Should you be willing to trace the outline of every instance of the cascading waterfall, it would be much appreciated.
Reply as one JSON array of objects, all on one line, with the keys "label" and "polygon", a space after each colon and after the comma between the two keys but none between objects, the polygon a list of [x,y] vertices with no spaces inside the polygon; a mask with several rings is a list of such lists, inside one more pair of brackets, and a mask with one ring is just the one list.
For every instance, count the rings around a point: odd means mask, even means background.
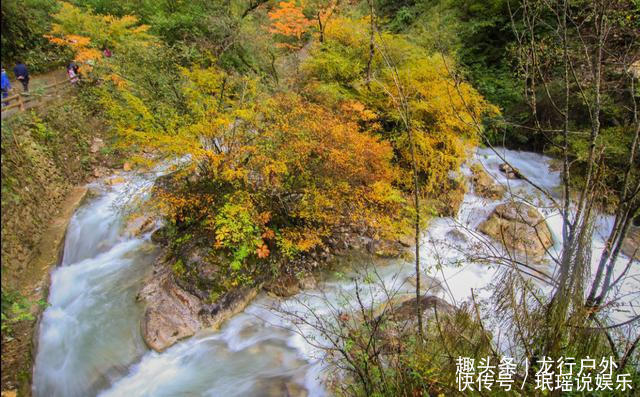
[{"label": "cascading waterfall", "polygon": [[[147,236],[127,237],[122,233],[123,216],[114,205],[152,182],[127,175],[129,188],[119,185],[103,189],[99,196],[76,212],[69,228],[62,265],[53,272],[48,306],[42,318],[33,389],[36,396],[208,396],[321,396],[327,394],[322,385],[323,369],[320,352],[304,339],[315,332],[309,327],[296,328],[273,307],[279,304],[302,313],[311,309],[318,316],[329,316],[336,307],[348,306],[356,288],[350,272],[322,283],[319,290],[306,291],[283,302],[261,294],[244,312],[233,317],[218,331],[204,330],[193,337],[179,342],[162,353],[149,351],[140,337],[139,326],[143,309],[134,301],[143,279],[147,277],[156,254]],[[442,252],[431,241],[453,240],[449,234],[459,223],[473,229],[488,216],[498,203],[482,199],[470,192],[466,196],[456,220],[449,218],[434,219],[426,231],[422,248],[424,272],[448,281],[441,295],[457,304],[469,298],[471,288],[480,289],[488,285],[500,270],[483,264],[470,263],[460,267],[445,267],[435,273],[431,266],[437,258],[451,260],[460,256],[459,251]],[[546,157],[530,153],[503,151],[508,160],[539,185],[551,190],[560,184],[558,173],[549,171]],[[410,295],[414,287],[406,280],[415,275],[412,263],[399,260],[376,263],[377,275],[389,289]],[[476,156],[495,179],[508,186],[512,193],[533,197],[536,193],[522,181],[507,180],[497,169],[501,161],[493,152],[481,149]],[[540,200],[539,209],[546,217],[554,238],[556,250],[561,244],[561,219]],[[374,283],[363,289],[365,303],[382,302],[385,296],[381,288]],[[594,259],[602,249],[603,238],[612,221],[604,216],[594,240]],[[461,239],[455,242],[462,251],[470,242]],[[627,307],[636,311],[640,302],[630,300]]]},{"label": "cascading waterfall", "polygon": [[[108,191],[98,185],[100,196],[77,211],[70,223],[65,245],[62,263],[52,274],[48,306],[41,319],[38,349],[35,364],[33,389],[36,396],[83,396],[92,395],[126,373],[128,366],[144,354],[146,347],[140,335],[137,322],[142,313],[135,300],[142,279],[147,275],[154,252],[153,246],[143,238],[126,237],[121,233],[122,219],[116,205],[125,193],[123,184]],[[137,187],[142,189],[143,182],[137,180]]]}]

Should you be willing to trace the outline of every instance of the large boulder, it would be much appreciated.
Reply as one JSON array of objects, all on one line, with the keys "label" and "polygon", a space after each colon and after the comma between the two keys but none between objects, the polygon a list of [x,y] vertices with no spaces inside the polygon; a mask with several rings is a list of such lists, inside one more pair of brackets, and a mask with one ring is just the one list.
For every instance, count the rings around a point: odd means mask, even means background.
[{"label": "large boulder", "polygon": [[503,243],[507,248],[536,259],[542,258],[545,254],[547,249],[552,246],[553,242],[551,233],[542,215],[533,207],[527,204],[520,202],[509,202],[498,205],[488,219],[481,224],[478,229],[483,233]]},{"label": "large boulder", "polygon": [[402,342],[415,335],[417,327],[417,311],[420,310],[424,324],[437,313],[438,317],[453,315],[456,311],[456,307],[443,300],[433,295],[427,295],[425,294],[417,298],[413,295],[406,295],[396,296],[376,310],[374,313],[375,322],[379,322],[384,311],[384,316],[385,326],[377,330],[376,338],[380,340],[381,348],[385,351],[402,351]]},{"label": "large boulder", "polygon": [[472,176],[472,180],[476,194],[484,198],[492,200],[500,200],[503,196],[505,192],[504,187],[496,183],[494,179],[484,170],[480,164],[476,163],[471,166]]},{"label": "large boulder", "polygon": [[192,293],[187,291],[177,283],[175,277],[167,263],[161,260],[155,267],[153,276],[146,283],[136,298],[145,304],[145,312],[141,322],[141,331],[143,339],[151,349],[160,352],[182,339],[193,335],[200,329],[211,327],[216,328],[228,318],[244,309],[257,293],[256,288],[238,288],[222,296],[213,304],[206,304],[203,300]]},{"label": "large boulder", "polygon": [[183,290],[176,283],[168,271],[153,280],[145,286],[139,294],[138,299],[147,303],[141,326],[141,333],[147,345],[152,349],[159,352],[164,350],[181,339],[191,336],[205,326],[205,322],[199,315],[202,305],[198,298]]},{"label": "large boulder", "polygon": [[388,314],[387,319],[394,322],[411,322],[416,321],[416,314],[419,306],[420,311],[424,319],[425,319],[431,316],[436,312],[443,314],[451,314],[455,311],[455,307],[437,296],[431,295],[423,295],[418,299],[414,297],[391,307]]}]

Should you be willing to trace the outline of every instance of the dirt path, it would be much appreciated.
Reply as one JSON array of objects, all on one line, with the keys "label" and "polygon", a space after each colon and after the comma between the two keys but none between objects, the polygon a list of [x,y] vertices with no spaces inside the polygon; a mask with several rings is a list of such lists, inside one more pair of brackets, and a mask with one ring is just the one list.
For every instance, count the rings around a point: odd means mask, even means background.
[{"label": "dirt path", "polygon": [[[68,78],[65,69],[58,69],[42,74],[30,76],[29,88],[29,92],[35,99],[24,103],[24,108],[27,109],[39,106],[46,102],[57,99],[63,96],[64,90],[70,88],[63,85],[54,90],[45,93],[43,87],[62,81]],[[11,88],[9,96],[24,92],[21,82],[15,79],[11,81]],[[21,111],[18,107],[6,110],[2,109],[1,118],[4,119]],[[16,103],[12,101],[7,104]]]},{"label": "dirt path", "polygon": [[[57,69],[46,73],[34,75],[30,75],[29,90],[35,92],[41,87],[48,85],[60,80],[66,79],[66,71],[63,69]],[[22,84],[18,80],[14,79],[10,79],[11,87],[12,87],[9,93],[9,96],[19,93],[23,92]]]}]

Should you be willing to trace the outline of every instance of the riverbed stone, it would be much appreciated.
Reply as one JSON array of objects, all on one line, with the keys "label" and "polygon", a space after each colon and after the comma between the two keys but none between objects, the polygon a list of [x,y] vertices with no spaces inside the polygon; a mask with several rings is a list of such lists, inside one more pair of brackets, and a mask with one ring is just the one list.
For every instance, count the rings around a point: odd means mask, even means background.
[{"label": "riverbed stone", "polygon": [[286,274],[280,277],[265,284],[263,288],[267,291],[279,297],[290,297],[300,292],[300,282],[295,276]]},{"label": "riverbed stone", "polygon": [[[421,279],[420,288],[422,293],[436,294],[442,291],[442,285],[439,280],[429,276],[422,274]],[[407,277],[405,281],[409,284],[415,287],[417,284],[417,276],[411,276]]]},{"label": "riverbed stone", "polygon": [[551,233],[542,215],[532,206],[522,202],[516,202],[512,201],[498,205],[488,219],[479,225],[478,230],[502,243],[508,248],[536,259],[541,259],[545,254],[547,249],[552,246],[553,242]]},{"label": "riverbed stone", "polygon": [[155,217],[148,215],[141,215],[129,219],[129,220],[125,228],[125,233],[130,236],[134,237],[138,237],[154,229],[155,225]]},{"label": "riverbed stone", "polygon": [[505,192],[504,187],[498,184],[483,168],[481,164],[475,163],[470,167],[472,172],[472,180],[476,194],[481,197],[491,200],[500,200],[503,196]]},{"label": "riverbed stone", "polygon": [[423,318],[430,317],[434,312],[450,314],[454,312],[455,307],[444,300],[434,295],[423,295],[418,298],[414,297],[399,304],[399,305],[392,307],[387,318],[391,321],[398,322],[411,322],[415,321],[418,305],[423,317]]},{"label": "riverbed stone", "polygon": [[[413,295],[403,295],[395,297],[383,305],[385,326],[380,328],[377,332],[377,338],[380,342],[381,348],[386,351],[401,351],[403,342],[415,335],[417,324],[417,319],[416,315],[418,308],[422,314],[423,324],[426,324],[428,320],[437,314],[440,317],[453,315],[457,308],[444,300],[434,295],[425,294],[417,298]],[[376,322],[380,322],[383,310],[379,309],[376,314]]]},{"label": "riverbed stone", "polygon": [[456,227],[447,232],[445,236],[446,238],[449,242],[460,243],[467,243],[469,239],[468,237],[463,231]]},{"label": "riverbed stone", "polygon": [[204,326],[198,315],[202,305],[196,297],[181,289],[174,281],[169,272],[158,275],[150,283],[146,284],[137,298],[146,302],[147,306],[141,324],[142,337],[150,348],[159,352],[169,347],[179,340],[192,335]]},{"label": "riverbed stone", "polygon": [[256,288],[241,287],[224,294],[212,304],[207,304],[200,298],[184,289],[177,283],[168,263],[161,259],[154,267],[153,275],[145,284],[136,298],[145,304],[145,312],[141,321],[141,334],[146,344],[152,349],[159,352],[163,351],[180,340],[193,335],[198,331],[205,328],[217,328],[230,317],[244,309],[257,293]]},{"label": "riverbed stone", "polygon": [[520,171],[516,168],[506,163],[503,163],[499,165],[499,170],[504,173],[507,178],[510,179],[522,179],[522,175]]}]

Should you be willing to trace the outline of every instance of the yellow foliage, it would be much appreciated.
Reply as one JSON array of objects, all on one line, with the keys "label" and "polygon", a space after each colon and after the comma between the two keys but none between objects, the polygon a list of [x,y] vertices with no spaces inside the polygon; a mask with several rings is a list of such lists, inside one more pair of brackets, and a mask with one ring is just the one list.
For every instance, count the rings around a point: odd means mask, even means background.
[{"label": "yellow foliage", "polygon": [[[400,103],[407,102],[408,122],[414,137],[417,151],[417,161],[423,193],[436,198],[450,186],[449,172],[458,169],[466,157],[467,148],[475,144],[484,116],[498,114],[498,109],[485,101],[480,94],[467,83],[454,78],[455,63],[441,54],[430,54],[399,36],[383,32],[375,38],[375,51],[369,71],[366,66],[369,62],[368,44],[370,39],[367,19],[355,20],[336,18],[328,22],[325,32],[325,43],[316,45],[311,51],[311,55],[302,66],[308,95],[327,104],[338,102],[341,110],[380,133],[393,144],[399,156],[396,161],[405,169],[399,183],[411,190],[410,158],[408,136],[405,125],[405,111]],[[384,132],[379,130],[382,123],[388,126]],[[343,89],[336,89],[336,81],[340,81]],[[347,91],[351,97],[343,98]]]},{"label": "yellow foliage", "polygon": [[139,25],[136,17],[126,15],[122,17],[94,15],[66,2],[61,2],[60,10],[53,16],[54,21],[50,33],[44,36],[52,43],[70,48],[74,53],[76,62],[93,65],[102,59],[101,46],[107,46],[115,53],[122,52],[126,47],[145,46],[153,42],[152,36],[147,33],[149,27],[145,25]]}]

